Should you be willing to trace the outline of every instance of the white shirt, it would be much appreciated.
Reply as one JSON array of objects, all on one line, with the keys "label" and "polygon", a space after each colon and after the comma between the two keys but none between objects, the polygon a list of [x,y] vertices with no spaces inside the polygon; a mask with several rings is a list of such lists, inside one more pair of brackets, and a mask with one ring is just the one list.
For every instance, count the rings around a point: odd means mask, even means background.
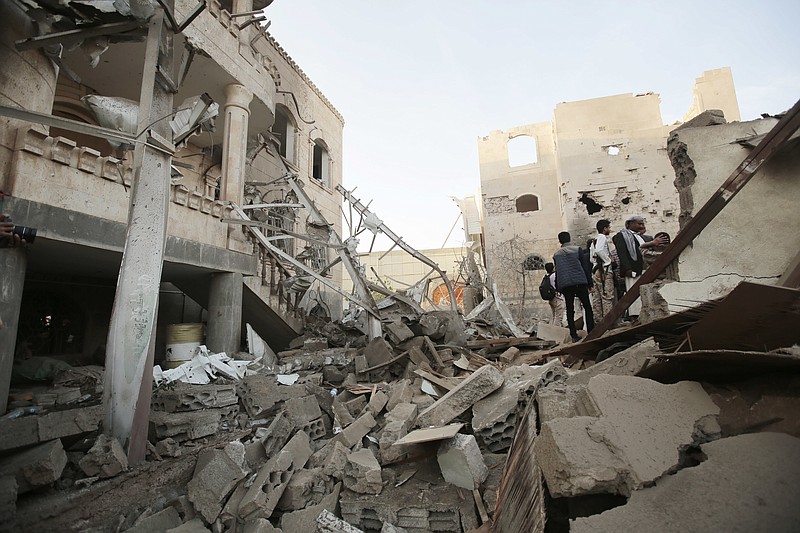
[{"label": "white shirt", "polygon": [[611,261],[609,247],[609,238],[604,234],[597,235],[595,243],[593,243],[590,254],[593,259],[596,256],[602,260],[603,267],[607,267],[611,265]]}]

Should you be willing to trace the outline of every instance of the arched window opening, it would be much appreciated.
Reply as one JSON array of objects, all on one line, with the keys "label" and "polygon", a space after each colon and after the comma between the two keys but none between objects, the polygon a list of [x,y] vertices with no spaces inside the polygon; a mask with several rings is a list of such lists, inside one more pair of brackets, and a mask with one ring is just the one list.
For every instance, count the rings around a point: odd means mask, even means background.
[{"label": "arched window opening", "polygon": [[280,141],[279,152],[281,156],[291,163],[295,163],[295,139],[296,129],[293,121],[289,113],[285,108],[278,106],[276,109],[275,121],[272,126],[271,131]]},{"label": "arched window opening", "polygon": [[509,167],[515,167],[538,163],[538,154],[537,145],[535,137],[528,135],[520,135],[509,139],[507,146]]},{"label": "arched window opening", "polygon": [[312,177],[322,182],[323,184],[328,185],[330,178],[330,157],[327,149],[321,140],[315,140],[313,147],[312,170]]},{"label": "arched window opening", "polygon": [[539,200],[538,196],[531,194],[527,194],[521,196],[516,199],[516,211],[521,213],[526,212],[538,211],[540,209]]}]

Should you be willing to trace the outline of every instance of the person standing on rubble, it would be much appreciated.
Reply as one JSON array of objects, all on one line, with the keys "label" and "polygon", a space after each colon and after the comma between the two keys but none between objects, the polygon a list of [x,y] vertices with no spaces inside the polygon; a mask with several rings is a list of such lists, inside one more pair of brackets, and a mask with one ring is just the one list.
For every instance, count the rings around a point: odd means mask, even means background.
[{"label": "person standing on rubble", "polygon": [[591,267],[587,251],[571,243],[571,235],[567,232],[559,232],[558,237],[561,248],[555,252],[553,258],[557,274],[556,279],[556,290],[564,295],[565,301],[569,331],[573,341],[580,340],[576,328],[574,316],[574,300],[577,296],[584,309],[586,329],[589,333],[594,327],[594,320],[589,295],[589,289],[592,285]]},{"label": "person standing on rubble", "polygon": [[[644,217],[637,215],[631,215],[625,222],[625,227],[616,234],[612,239],[618,253],[621,276],[624,278],[626,291],[630,289],[644,270],[644,262],[641,249],[651,247],[659,247],[669,242],[661,235],[654,238],[644,235],[646,228]],[[629,320],[635,321],[641,311],[641,299],[637,298],[635,302],[631,304],[628,310]]]},{"label": "person standing on rubble", "polygon": [[590,256],[592,263],[593,286],[592,291],[592,308],[595,321],[601,321],[614,304],[616,291],[614,283],[608,236],[611,230],[611,222],[606,219],[601,219],[595,224],[598,233],[590,250]]},{"label": "person standing on rubble", "polygon": [[[550,324],[562,327],[563,325],[563,317],[565,309],[565,303],[563,295],[556,290],[554,297],[548,301],[552,312]],[[545,264],[545,269],[551,286],[555,289],[556,287],[556,274],[553,263],[549,262]]]}]

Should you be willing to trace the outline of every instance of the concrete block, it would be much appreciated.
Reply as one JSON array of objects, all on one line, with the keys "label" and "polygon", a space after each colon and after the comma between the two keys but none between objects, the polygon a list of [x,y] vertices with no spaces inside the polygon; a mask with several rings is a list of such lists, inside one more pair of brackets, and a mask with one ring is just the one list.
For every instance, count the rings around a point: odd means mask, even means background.
[{"label": "concrete block", "polygon": [[317,527],[317,531],[320,533],[364,533],[362,530],[357,528],[337,517],[332,513],[324,509],[316,519]]},{"label": "concrete block", "polygon": [[373,394],[372,394],[366,408],[373,416],[373,417],[377,417],[382,411],[387,404],[389,399],[388,395],[381,391],[377,391]]},{"label": "concrete block", "polygon": [[487,513],[493,517],[496,506],[497,500],[497,494],[503,475],[504,468],[507,458],[507,454],[496,454],[490,453],[483,456],[486,465],[488,469],[488,475],[483,484],[482,496]]},{"label": "concrete block", "polygon": [[366,359],[367,369],[387,362],[394,358],[395,355],[391,346],[383,338],[379,337],[369,342],[363,349],[363,354]]},{"label": "concrete block", "polygon": [[454,438],[442,444],[437,453],[437,458],[443,477],[447,482],[468,490],[473,490],[479,487],[488,475],[488,470],[485,464],[476,440],[473,435],[457,434]]},{"label": "concrete block", "polygon": [[249,473],[234,459],[225,450],[209,449],[199,455],[194,474],[187,486],[188,496],[195,508],[209,523],[213,523],[221,512],[225,498],[233,491],[239,481]]},{"label": "concrete block", "polygon": [[165,457],[177,457],[181,455],[181,448],[179,444],[173,439],[168,437],[168,438],[158,441],[155,446],[156,451],[160,456]]},{"label": "concrete block", "polygon": [[379,494],[383,487],[381,471],[381,467],[371,450],[364,448],[348,455],[348,462],[345,468],[345,473],[343,481],[345,487],[355,492],[373,494]]},{"label": "concrete block", "polygon": [[313,452],[310,446],[310,439],[307,433],[300,430],[296,432],[294,436],[289,440],[282,450],[290,453],[292,456],[293,467],[295,471],[304,467],[311,456]]},{"label": "concrete block", "polygon": [[[304,423],[297,429],[306,433],[313,440],[317,440],[323,438],[327,433],[325,423],[322,418],[320,418]],[[328,423],[330,426],[330,421],[328,418]],[[327,415],[323,415],[325,418]]]},{"label": "concrete block", "polygon": [[353,398],[343,402],[346,407],[353,417],[356,418],[362,415],[367,402],[365,395],[358,395]]},{"label": "concrete block", "polygon": [[277,384],[274,376],[258,374],[246,377],[239,383],[238,392],[246,411],[252,419],[269,418],[277,412],[281,403],[293,398],[298,398],[307,395],[305,387],[297,384],[289,386]]},{"label": "concrete block", "polygon": [[12,523],[16,512],[16,502],[18,494],[18,487],[15,477],[11,475],[0,476],[0,522],[7,524]]},{"label": "concrete block", "polygon": [[395,321],[383,325],[383,328],[389,339],[395,346],[415,336],[414,334],[408,326],[401,321]]},{"label": "concrete block", "polygon": [[395,442],[405,436],[413,426],[418,410],[416,405],[408,403],[398,404],[392,411],[387,414],[387,422],[379,437],[379,447],[382,463],[393,462],[407,453],[407,447],[401,446],[393,446]]},{"label": "concrete block", "polygon": [[649,338],[622,351],[586,369],[580,371],[568,377],[566,381],[566,385],[586,385],[592,377],[603,374],[634,376],[640,370],[653,358],[658,356],[661,352],[653,339]]},{"label": "concrete block", "polygon": [[376,421],[370,413],[365,413],[332,439],[336,442],[340,442],[349,448],[351,448],[360,442],[376,424]]},{"label": "concrete block", "polygon": [[134,526],[126,530],[125,533],[152,533],[165,531],[182,525],[182,521],[178,512],[174,507],[169,506],[162,510],[136,522]]},{"label": "concrete block", "polygon": [[324,465],[322,470],[324,474],[341,480],[344,476],[345,469],[350,451],[346,446],[339,442],[334,442],[325,460]]},{"label": "concrete block", "polygon": [[194,384],[187,384],[179,382],[167,388],[161,388],[154,391],[151,404],[151,409],[170,412],[179,412],[197,410],[207,408],[219,408],[236,404],[238,400],[234,384],[227,385],[209,384],[204,385]]},{"label": "concrete block", "polygon": [[13,476],[17,484],[17,492],[21,494],[42,486],[48,485],[60,478],[67,461],[67,457],[60,440],[57,439],[14,454],[6,457],[0,461],[0,477]]},{"label": "concrete block", "polygon": [[319,504],[314,505],[302,510],[282,514],[280,525],[283,531],[289,532],[311,532],[316,531],[316,520],[325,509],[331,513],[337,514],[339,503],[339,496],[341,489],[341,483],[337,483],[329,494],[325,496]]},{"label": "concrete block", "polygon": [[292,434],[295,428],[294,420],[287,415],[284,411],[280,411],[275,417],[267,428],[260,440],[264,448],[266,457],[271,457],[281,449],[286,443]]},{"label": "concrete block", "polygon": [[238,412],[238,404],[218,409],[210,409],[173,413],[161,411],[150,411],[151,440],[163,439],[170,437],[179,442],[201,438],[216,433],[223,422],[232,422]]},{"label": "concrete block", "polygon": [[408,379],[401,379],[391,384],[389,394],[389,399],[386,406],[386,410],[390,411],[400,403],[410,403],[415,391],[412,386],[412,380]]},{"label": "concrete block", "polygon": [[323,381],[332,385],[340,385],[345,379],[347,375],[346,371],[337,367],[333,365],[327,365],[323,367]]},{"label": "concrete block", "polygon": [[242,519],[269,518],[274,510],[284,490],[294,471],[293,458],[290,452],[282,450],[271,458],[262,466],[250,487],[242,499],[239,506],[239,515]]},{"label": "concrete block", "polygon": [[498,452],[509,448],[512,442],[517,420],[517,413],[520,395],[516,388],[508,387],[504,384],[504,386],[477,402],[472,408],[473,414],[472,425],[474,433],[479,435],[487,449],[493,452]]},{"label": "concrete block", "polygon": [[302,397],[289,399],[284,403],[284,412],[288,414],[293,419],[295,426],[299,427],[308,422],[320,418],[322,413],[316,397],[312,395]]},{"label": "concrete block", "polygon": [[788,531],[797,529],[798,503],[797,493],[794,489],[800,476],[800,439],[785,434],[766,432],[740,435],[711,442],[700,446],[707,459],[698,465],[661,478],[655,486],[634,491],[626,504],[592,516],[577,519],[570,524],[570,531],[580,533],[599,533],[623,531],[721,531],[729,532]]},{"label": "concrete block", "polygon": [[587,391],[585,386],[570,386],[562,384],[557,384],[537,391],[536,396],[540,425],[558,418],[566,418],[580,416],[587,416],[598,417],[600,413]]},{"label": "concrete block", "polygon": [[490,365],[485,365],[477,370],[457,386],[419,414],[416,422],[419,427],[434,426],[440,426],[446,424],[471,407],[476,402],[501,386],[504,379],[502,374],[494,367]]},{"label": "concrete block", "polygon": [[338,398],[335,398],[332,404],[332,410],[335,418],[340,428],[345,428],[355,420],[345,404]]},{"label": "concrete block", "polygon": [[537,324],[536,332],[536,336],[538,339],[545,340],[554,341],[559,344],[567,343],[571,341],[571,338],[569,329],[542,322]]},{"label": "concrete block", "polygon": [[36,417],[38,427],[39,441],[43,442],[97,430],[104,416],[102,404],[93,406],[52,412]]},{"label": "concrete block", "polygon": [[329,476],[323,475],[322,468],[308,469],[303,468],[295,471],[288,483],[276,507],[279,511],[294,511],[303,509],[310,505],[314,505],[320,503],[324,496],[330,492],[334,484]]},{"label": "concrete block", "polygon": [[503,363],[508,364],[512,362],[519,356],[520,352],[519,348],[511,346],[513,347],[510,347],[499,355],[499,361]]},{"label": "concrete block", "polygon": [[407,529],[395,526],[387,522],[385,522],[381,528],[380,533],[408,533]]},{"label": "concrete block", "polygon": [[79,462],[80,469],[89,477],[97,476],[101,478],[106,478],[115,476],[128,469],[128,463],[127,456],[121,445],[117,439],[104,434],[100,434],[90,450]]},{"label": "concrete block", "polygon": [[475,521],[474,499],[460,497],[458,488],[445,482],[431,483],[421,480],[416,475],[397,488],[392,483],[388,483],[380,494],[362,494],[343,489],[340,497],[341,515],[347,522],[367,531],[379,531],[386,522],[414,533],[433,532],[462,532],[462,518],[466,518],[466,522]]}]

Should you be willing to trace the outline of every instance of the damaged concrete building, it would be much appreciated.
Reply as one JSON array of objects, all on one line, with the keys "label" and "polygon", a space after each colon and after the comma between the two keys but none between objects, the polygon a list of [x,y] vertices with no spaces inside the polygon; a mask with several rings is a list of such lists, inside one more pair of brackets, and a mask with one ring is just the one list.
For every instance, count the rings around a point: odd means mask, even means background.
[{"label": "damaged concrete building", "polygon": [[[292,187],[300,186],[335,232],[341,233],[340,196],[343,117],[262,25],[264,15],[254,10],[270,2],[178,1],[163,20],[164,32],[173,35],[168,46],[162,44],[157,66],[146,57],[148,26],[133,15],[91,2],[3,2],[2,105],[56,118],[28,115],[3,116],[0,155],[0,189],[5,195],[3,209],[17,224],[38,229],[37,239],[23,251],[8,249],[3,273],[2,317],[7,327],[0,332],[5,389],[15,351],[37,356],[61,356],[102,365],[130,215],[135,221],[164,215],[163,270],[153,283],[161,283],[155,341],[159,357],[166,351],[168,323],[208,323],[204,342],[215,351],[237,352],[246,323],[280,349],[301,330],[304,312],[315,307],[332,318],[341,318],[342,296],[277,255],[234,220],[239,218],[229,201],[245,209],[277,248],[311,270],[322,271],[336,255],[327,247],[327,227],[318,227]],[[143,128],[167,127],[149,139],[168,138],[190,118],[201,95],[219,109],[215,128],[197,127],[181,136],[170,163],[157,168],[160,191],[146,191],[159,199],[144,206],[151,211],[128,213],[137,177],[131,139]],[[137,118],[136,105],[149,83],[165,94],[153,106],[155,119]],[[324,274],[335,285],[341,285],[342,265],[334,265]],[[151,312],[155,295],[149,294],[141,308]],[[93,27],[94,32],[81,34],[76,28]],[[109,137],[108,130],[119,132],[123,137]],[[291,185],[282,177],[297,177]]]},{"label": "damaged concrete building", "polygon": [[[639,102],[650,111],[643,140],[626,131],[609,131],[593,148],[621,145],[619,154],[603,151],[597,156],[650,164],[651,149],[673,167],[657,171],[677,176],[668,216],[643,180],[608,185],[608,195],[629,194],[632,206],[674,224],[675,239],[589,336],[574,344],[541,326],[522,332],[504,301],[524,298],[507,288],[492,295],[477,264],[464,276],[464,309],[444,267],[407,245],[340,184],[342,117],[261,25],[270,0],[168,1],[16,0],[2,3],[0,164],[3,208],[27,236],[28,246],[0,248],[0,363],[0,531],[227,533],[307,532],[356,533],[635,531],[796,531],[800,516],[796,486],[800,470],[800,289],[800,234],[793,208],[798,186],[800,102],[784,115],[728,124],[719,113],[702,109],[736,105],[713,87],[729,88],[729,71],[706,73],[698,85],[693,119],[664,131],[654,95],[621,97],[621,107]],[[553,143],[547,184],[492,196],[499,213],[511,202],[524,218],[555,209],[549,238],[564,227],[588,228],[583,194],[604,203],[597,180],[558,174],[559,167],[581,169],[582,124],[603,122],[582,104],[542,131]],[[368,283],[351,242],[339,239],[343,199],[373,232],[381,231],[428,272],[439,274],[442,309],[422,309],[423,295]],[[208,322],[204,346],[196,342],[185,360],[166,357],[165,326],[189,319]],[[640,324],[610,329],[615,317],[641,292],[647,312]],[[468,257],[478,253],[483,238],[477,214],[463,202]],[[552,254],[552,244],[543,239],[527,253]],[[344,269],[352,280],[354,295],[340,287]],[[467,289],[477,291],[474,309],[466,309]],[[608,169],[633,175],[621,161]],[[502,223],[485,219],[494,236]],[[357,304],[343,313],[341,297]]]},{"label": "damaged concrete building", "polygon": [[[506,131],[495,131],[478,139],[486,263],[489,277],[496,283],[499,294],[515,312],[519,321],[525,314],[536,313],[546,317],[547,306],[535,293],[546,262],[552,261],[553,252],[558,248],[557,233],[568,230],[576,243],[582,244],[596,233],[595,222],[602,218],[609,219],[615,231],[622,227],[625,216],[639,213],[647,218],[649,228],[675,235],[679,228],[679,207],[673,172],[667,153],[667,138],[675,126],[663,123],[658,94],[634,94],[625,94],[557,104],[551,121],[515,127]],[[740,117],[730,68],[705,71],[695,82],[693,106],[683,120],[687,120],[708,109],[721,109],[727,121],[738,121]]]}]

